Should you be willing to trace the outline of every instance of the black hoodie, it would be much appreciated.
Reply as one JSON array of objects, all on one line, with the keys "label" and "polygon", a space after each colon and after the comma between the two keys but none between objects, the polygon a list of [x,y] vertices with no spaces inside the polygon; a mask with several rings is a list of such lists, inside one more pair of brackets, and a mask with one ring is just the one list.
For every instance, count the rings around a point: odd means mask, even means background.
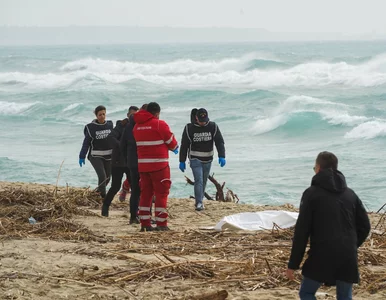
[{"label": "black hoodie", "polygon": [[107,139],[110,146],[113,150],[112,155],[111,161],[112,159],[112,167],[127,167],[126,158],[123,152],[121,151],[120,142],[122,138],[125,133],[125,127],[128,122],[127,118],[123,120],[118,120],[115,127],[114,128],[110,133]]},{"label": "black hoodie", "polygon": [[309,237],[310,239],[310,249],[308,253],[308,257],[303,266],[302,271],[303,276],[330,285],[335,285],[336,280],[352,283],[359,283],[359,276],[357,258],[357,249],[366,239],[370,230],[370,223],[365,209],[360,199],[351,189],[347,187],[344,175],[339,171],[327,169],[321,171],[312,178],[311,186],[303,194],[300,205],[300,210],[295,230],[291,255],[288,268],[293,269],[298,269],[302,261]]},{"label": "black hoodie", "polygon": [[135,124],[134,118],[134,114],[133,114],[129,117],[128,121],[125,126],[123,135],[122,136],[121,143],[120,147],[122,152],[125,156],[126,158],[127,166],[130,168],[138,168],[138,159],[136,142],[133,135],[133,129],[136,123]]}]

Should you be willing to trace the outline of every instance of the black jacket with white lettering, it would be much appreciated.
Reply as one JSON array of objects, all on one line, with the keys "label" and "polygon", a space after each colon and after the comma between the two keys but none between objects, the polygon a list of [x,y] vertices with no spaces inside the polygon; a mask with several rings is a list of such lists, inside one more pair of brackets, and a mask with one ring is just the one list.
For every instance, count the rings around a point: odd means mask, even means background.
[{"label": "black jacket with white lettering", "polygon": [[196,123],[190,123],[186,125],[183,132],[180,150],[180,162],[185,162],[188,155],[189,159],[197,159],[203,162],[209,162],[213,160],[214,151],[213,150],[213,146],[215,143],[219,157],[225,158],[225,151],[224,140],[220,130],[216,123],[209,121],[205,126],[201,126]]},{"label": "black jacket with white lettering", "polygon": [[90,156],[102,158],[106,160],[111,160],[112,149],[109,142],[108,142],[107,138],[113,128],[113,124],[112,121],[106,121],[105,123],[101,124],[94,120],[85,126],[84,131],[84,136],[85,136],[79,156],[79,158],[84,159],[88,152],[88,157]]}]

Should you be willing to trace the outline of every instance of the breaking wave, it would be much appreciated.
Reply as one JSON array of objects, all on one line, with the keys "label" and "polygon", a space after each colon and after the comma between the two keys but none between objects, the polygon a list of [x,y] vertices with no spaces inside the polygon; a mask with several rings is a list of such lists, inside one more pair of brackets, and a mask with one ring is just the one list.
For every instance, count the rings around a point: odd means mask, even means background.
[{"label": "breaking wave", "polygon": [[357,126],[350,131],[345,134],[345,138],[352,139],[371,139],[379,137],[385,137],[386,135],[386,121],[376,120],[372,120],[374,121],[369,121],[361,124]]},{"label": "breaking wave", "polygon": [[362,116],[350,115],[348,111],[348,106],[341,103],[337,103],[317,98],[306,96],[293,96],[289,97],[275,109],[271,115],[266,117],[261,118],[256,121],[253,130],[254,134],[263,134],[277,129],[291,122],[290,126],[299,126],[305,128],[309,128],[316,122],[320,120],[325,121],[331,125],[354,126],[370,120],[368,117]]},{"label": "breaking wave", "polygon": [[0,105],[1,109],[0,111],[0,115],[17,115],[21,114],[25,112],[32,107],[40,103],[41,102],[26,103],[22,103],[10,102],[0,101]]},{"label": "breaking wave", "polygon": [[14,85],[18,83],[24,84],[29,87],[46,88],[64,87],[76,82],[84,80],[97,82],[98,84],[109,83],[117,84],[131,81],[136,79],[159,85],[189,88],[222,87],[233,87],[257,89],[264,89],[272,87],[322,87],[326,86],[367,87],[372,87],[386,84],[386,54],[378,56],[366,62],[358,64],[350,64],[346,62],[307,62],[292,66],[287,65],[277,60],[257,58],[258,54],[250,54],[237,58],[231,58],[218,61],[197,61],[189,59],[160,63],[125,62],[110,60],[94,59],[90,58],[69,62],[62,66],[58,72],[42,74],[15,72],[8,72],[0,73],[0,84]]}]

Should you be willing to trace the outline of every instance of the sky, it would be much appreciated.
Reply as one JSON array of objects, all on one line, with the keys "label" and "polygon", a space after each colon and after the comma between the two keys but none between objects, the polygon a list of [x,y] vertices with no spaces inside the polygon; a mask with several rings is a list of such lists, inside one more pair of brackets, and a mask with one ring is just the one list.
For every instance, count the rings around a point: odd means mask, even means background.
[{"label": "sky", "polygon": [[67,26],[71,25],[88,26],[134,26],[157,27],[167,26],[172,27],[221,27],[244,28],[258,28],[276,32],[306,32],[310,33],[335,32],[347,34],[369,33],[386,34],[386,19],[384,15],[386,10],[386,0],[380,0],[283,0],[151,0],[0,0],[0,26]]}]

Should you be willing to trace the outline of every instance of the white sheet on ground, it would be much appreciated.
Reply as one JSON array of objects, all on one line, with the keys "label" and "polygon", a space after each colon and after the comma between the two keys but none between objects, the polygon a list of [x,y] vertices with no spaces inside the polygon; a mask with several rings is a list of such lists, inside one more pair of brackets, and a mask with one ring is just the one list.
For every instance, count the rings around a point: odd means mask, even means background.
[{"label": "white sheet on ground", "polygon": [[272,229],[274,223],[281,228],[288,228],[294,226],[296,222],[298,215],[296,212],[268,210],[266,211],[241,213],[224,217],[221,221],[217,223],[214,229],[219,231],[226,230],[252,230],[252,231],[268,229]]}]

